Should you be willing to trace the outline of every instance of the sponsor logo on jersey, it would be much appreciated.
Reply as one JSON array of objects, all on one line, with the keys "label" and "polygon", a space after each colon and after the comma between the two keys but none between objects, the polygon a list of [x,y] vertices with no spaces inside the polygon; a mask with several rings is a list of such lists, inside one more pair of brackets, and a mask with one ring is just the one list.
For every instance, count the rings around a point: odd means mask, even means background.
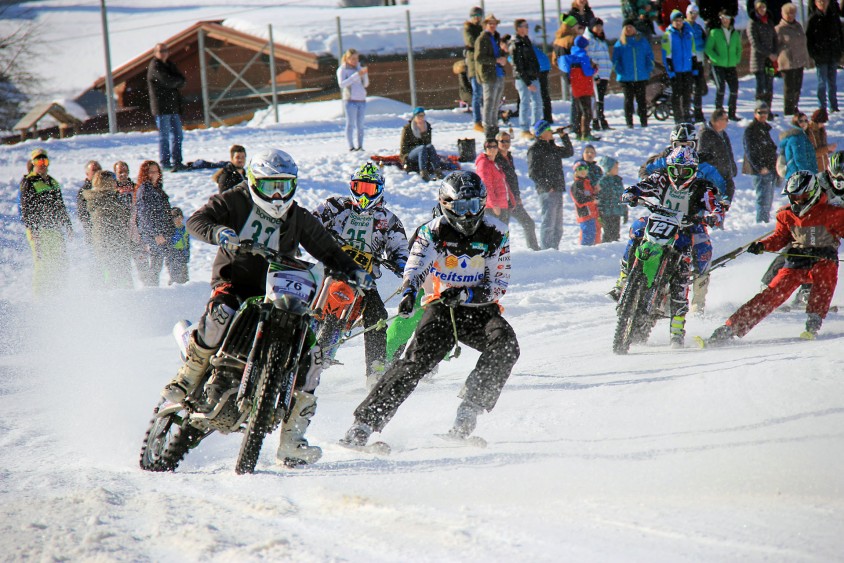
[{"label": "sponsor logo on jersey", "polygon": [[445,260],[445,267],[449,269],[453,269],[457,267],[458,265],[458,259],[457,257],[452,255],[448,255]]},{"label": "sponsor logo on jersey", "polygon": [[478,255],[473,257],[469,261],[470,267],[477,269],[485,268],[485,261],[483,256]]},{"label": "sponsor logo on jersey", "polygon": [[382,231],[386,231],[388,228],[388,224],[389,226],[387,219],[381,219],[375,222],[375,230]]},{"label": "sponsor logo on jersey", "polygon": [[438,271],[431,272],[443,282],[458,283],[476,283],[482,280],[484,276],[484,273],[465,274],[461,274],[454,272],[442,273]]},{"label": "sponsor logo on jersey", "polygon": [[478,242],[472,242],[471,244],[471,248],[474,249],[478,249],[484,252],[488,251],[488,245],[484,243]]}]

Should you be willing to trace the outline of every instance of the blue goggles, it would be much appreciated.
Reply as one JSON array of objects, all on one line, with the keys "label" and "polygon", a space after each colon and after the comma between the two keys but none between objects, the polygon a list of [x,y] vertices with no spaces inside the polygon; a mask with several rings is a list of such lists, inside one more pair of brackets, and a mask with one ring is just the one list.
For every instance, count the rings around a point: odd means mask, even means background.
[{"label": "blue goggles", "polygon": [[279,199],[286,200],[293,196],[297,185],[297,178],[293,177],[279,178],[275,176],[270,178],[262,178],[256,180],[256,190],[268,199]]},{"label": "blue goggles", "polygon": [[444,207],[456,216],[474,215],[478,214],[485,207],[485,200],[476,197],[476,198],[461,199],[443,202]]}]

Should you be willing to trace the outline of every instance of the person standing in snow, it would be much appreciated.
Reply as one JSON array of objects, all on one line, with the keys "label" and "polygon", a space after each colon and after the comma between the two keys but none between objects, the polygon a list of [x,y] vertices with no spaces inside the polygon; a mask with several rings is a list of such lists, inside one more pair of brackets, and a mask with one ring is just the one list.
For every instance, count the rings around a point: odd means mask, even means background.
[{"label": "person standing in snow", "polygon": [[147,75],[150,103],[150,110],[155,119],[159,132],[159,164],[162,168],[177,171],[183,169],[182,156],[183,131],[180,114],[182,109],[182,97],[179,91],[184,86],[186,81],[184,76],[169,58],[169,47],[163,43],[158,43],[154,49],[154,56],[148,67]]},{"label": "person standing in snow", "polygon": [[672,92],[672,106],[675,123],[688,122],[693,121],[691,105],[691,99],[694,79],[698,72],[696,68],[698,57],[694,34],[690,25],[685,22],[683,13],[675,9],[671,14],[671,24],[662,38],[662,48],[663,62],[670,81]]},{"label": "person standing in snow", "polygon": [[486,189],[478,174],[462,171],[449,174],[441,183],[438,198],[442,215],[421,227],[413,244],[405,271],[399,315],[411,316],[415,307],[416,295],[436,261],[442,268],[436,268],[433,296],[402,359],[396,361],[355,411],[355,420],[340,443],[348,447],[363,449],[373,432],[380,432],[415,388],[421,378],[443,359],[452,347],[462,342],[482,352],[459,395],[463,399],[458,407],[454,424],[448,435],[456,440],[467,439],[475,429],[478,415],[493,408],[519,356],[519,346],[513,329],[502,316],[498,301],[505,294],[509,280],[509,244],[505,226],[498,220],[485,216]]},{"label": "person standing in snow", "polygon": [[504,66],[507,62],[507,51],[502,45],[500,36],[497,30],[500,21],[492,13],[483,19],[484,30],[478,37],[475,43],[474,50],[475,69],[477,80],[481,83],[483,90],[483,110],[482,114],[484,133],[487,138],[493,138],[498,131],[498,112],[504,89],[504,83],[505,75]]},{"label": "person standing in snow", "polygon": [[364,135],[364,122],[366,103],[366,90],[369,86],[368,68],[361,65],[358,51],[354,49],[348,49],[343,55],[337,73],[338,84],[341,89],[346,122],[345,129],[349,151],[363,151],[362,147]]},{"label": "person standing in snow", "polygon": [[91,160],[86,163],[85,170],[85,180],[77,193],[76,201],[77,207],[77,217],[82,225],[86,243],[92,245],[92,228],[90,215],[84,193],[92,189],[92,181],[95,174],[103,169],[100,163],[95,160]]},{"label": "person standing in snow", "polygon": [[495,158],[495,162],[504,173],[508,188],[515,200],[515,206],[510,209],[510,218],[515,219],[521,226],[524,231],[527,245],[532,250],[539,250],[539,245],[537,240],[535,223],[526,210],[522,202],[520,187],[511,148],[512,139],[509,133],[505,131],[500,131],[496,136],[498,143],[498,153]]},{"label": "person standing in snow", "polygon": [[530,132],[531,125],[542,118],[543,112],[542,100],[539,81],[539,63],[532,43],[529,37],[529,23],[524,19],[518,18],[514,23],[516,34],[509,42],[509,52],[512,60],[514,81],[519,94],[519,122],[523,139],[532,140],[534,135]]},{"label": "person standing in snow", "polygon": [[527,151],[528,175],[534,181],[536,190],[539,196],[542,216],[540,228],[540,243],[542,249],[552,248],[558,249],[563,232],[563,195],[565,191],[565,180],[562,159],[572,157],[574,153],[572,143],[563,128],[557,130],[562,146],[557,146],[554,142],[554,134],[548,121],[542,120],[533,125],[536,139]]},{"label": "person standing in snow", "polygon": [[146,257],[149,261],[139,269],[146,276],[142,280],[145,286],[157,287],[159,283],[159,276],[165,261],[170,259],[170,242],[173,232],[173,223],[170,214],[171,207],[168,196],[163,189],[163,179],[161,169],[155,161],[145,161],[140,165],[137,181],[137,195],[136,199],[139,233],[146,252]]},{"label": "person standing in snow", "polygon": [[478,132],[484,132],[482,120],[482,111],[483,91],[482,86],[478,80],[474,54],[475,43],[478,37],[483,31],[481,21],[483,17],[483,8],[476,6],[470,10],[469,18],[464,24],[463,28],[464,50],[464,57],[467,69],[466,72],[471,84],[472,92],[471,106],[474,124],[474,130]]},{"label": "person standing in snow", "polygon": [[815,338],[827,314],[838,280],[838,248],[844,233],[844,209],[830,205],[817,179],[811,172],[799,171],[788,178],[783,194],[787,196],[790,203],[777,212],[774,233],[750,245],[748,252],[755,254],[778,251],[790,244],[785,263],[767,287],[742,306],[720,327],[713,332],[706,344],[717,345],[736,337],[741,338],[779,306],[802,284],[811,283],[806,309],[807,318],[801,338],[811,340]]},{"label": "person standing in snow", "polygon": [[36,295],[55,287],[66,267],[66,239],[72,236],[71,222],[61,194],[61,184],[48,174],[49,158],[46,150],[37,147],[31,153],[27,174],[20,182],[20,217],[26,229],[26,236],[33,254],[34,269],[33,284]]},{"label": "person standing in snow", "polygon": [[81,192],[87,206],[91,231],[91,240],[99,274],[95,282],[105,288],[118,288],[129,289],[133,287],[131,275],[131,254],[129,236],[129,224],[131,209],[121,198],[117,188],[117,182],[114,173],[100,170],[92,177],[92,188]]}]

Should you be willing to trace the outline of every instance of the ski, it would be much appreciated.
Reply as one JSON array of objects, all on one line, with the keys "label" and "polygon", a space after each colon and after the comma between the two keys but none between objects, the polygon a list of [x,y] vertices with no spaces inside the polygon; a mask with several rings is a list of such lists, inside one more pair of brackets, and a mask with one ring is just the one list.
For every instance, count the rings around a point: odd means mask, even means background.
[{"label": "ski", "polygon": [[391,451],[391,447],[386,442],[380,441],[360,446],[341,440],[337,443],[343,447],[350,450],[373,455],[384,455],[382,456],[390,455]]},{"label": "ski", "polygon": [[449,442],[472,447],[483,448],[487,448],[487,441],[483,438],[479,436],[470,436],[463,438],[453,434],[446,433],[444,434],[435,434],[435,436]]},{"label": "ski", "polygon": [[706,340],[703,337],[699,336],[694,336],[693,339],[700,349],[705,349],[707,344]]}]

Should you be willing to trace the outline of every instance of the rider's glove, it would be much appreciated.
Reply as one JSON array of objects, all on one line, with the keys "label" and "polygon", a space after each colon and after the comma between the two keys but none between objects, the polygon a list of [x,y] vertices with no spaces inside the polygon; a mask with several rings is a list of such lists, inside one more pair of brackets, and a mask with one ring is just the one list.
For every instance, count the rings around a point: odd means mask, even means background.
[{"label": "rider's glove", "polygon": [[221,227],[217,229],[215,237],[218,245],[224,249],[232,252],[238,248],[240,240],[235,231],[227,227]]},{"label": "rider's glove", "polygon": [[455,307],[471,301],[473,293],[470,288],[462,287],[450,287],[441,292],[440,297],[442,303],[449,307]]},{"label": "rider's glove", "polygon": [[375,281],[369,273],[362,269],[354,270],[350,281],[358,288],[365,291],[371,290],[375,288]]},{"label": "rider's glove", "polygon": [[716,214],[712,214],[704,216],[703,221],[707,226],[713,227],[717,226],[721,224],[721,217]]},{"label": "rider's glove", "polygon": [[763,253],[765,250],[764,244],[760,241],[757,241],[750,244],[747,249],[747,252],[758,255]]},{"label": "rider's glove", "polygon": [[406,288],[402,294],[402,298],[398,306],[398,312],[401,317],[406,318],[410,318],[413,314],[416,297],[416,291],[411,288]]},{"label": "rider's glove", "polygon": [[621,197],[621,202],[626,204],[631,207],[637,207],[639,198],[634,194],[630,192],[624,192]]}]

